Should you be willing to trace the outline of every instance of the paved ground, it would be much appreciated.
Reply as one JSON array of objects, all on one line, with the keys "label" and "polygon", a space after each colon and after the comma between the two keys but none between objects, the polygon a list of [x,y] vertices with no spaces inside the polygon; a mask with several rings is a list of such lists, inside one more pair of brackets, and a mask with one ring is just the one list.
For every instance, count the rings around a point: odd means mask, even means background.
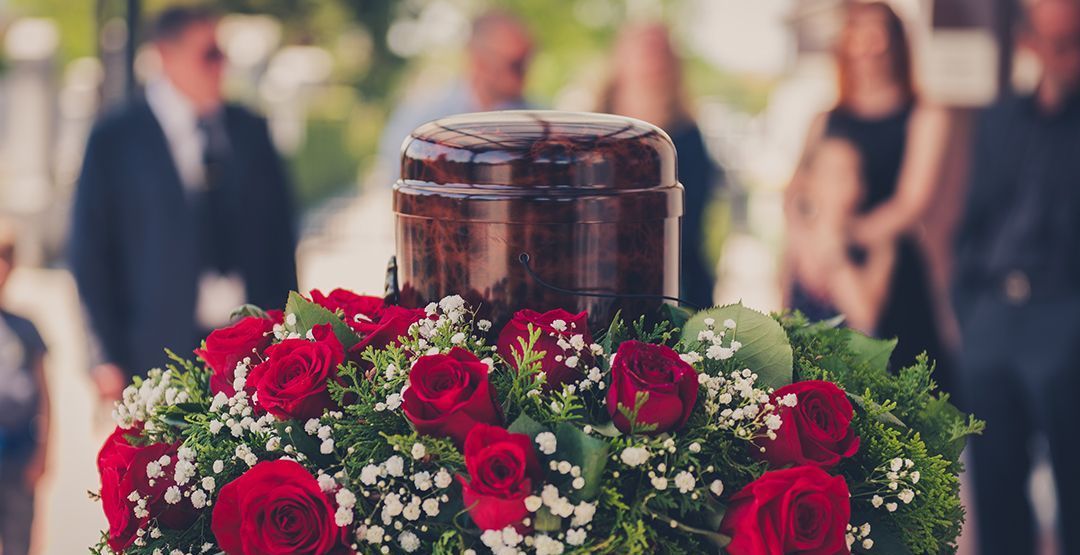
[{"label": "paved ground", "polygon": [[[86,339],[73,282],[64,270],[17,270],[3,296],[5,306],[35,320],[51,349],[47,369],[54,402],[54,431],[50,473],[43,487],[38,513],[39,554],[66,555],[85,553],[87,546],[95,542],[104,523],[99,507],[88,498],[87,491],[98,488],[94,460],[101,442],[113,426],[106,410],[94,401],[86,374]],[[341,201],[313,219],[321,221],[302,242],[299,254],[301,289],[343,287],[374,294],[382,292],[386,262],[394,250],[389,191],[384,190]],[[728,241],[720,271],[724,277],[718,289],[717,299],[724,303],[742,299],[745,303],[768,311],[779,307],[773,257],[762,243],[749,236],[732,236]],[[1035,489],[1043,501],[1053,498],[1045,469],[1035,481]],[[1040,513],[1053,512],[1052,501],[1040,503]],[[967,555],[973,553],[970,547],[960,550]]]}]

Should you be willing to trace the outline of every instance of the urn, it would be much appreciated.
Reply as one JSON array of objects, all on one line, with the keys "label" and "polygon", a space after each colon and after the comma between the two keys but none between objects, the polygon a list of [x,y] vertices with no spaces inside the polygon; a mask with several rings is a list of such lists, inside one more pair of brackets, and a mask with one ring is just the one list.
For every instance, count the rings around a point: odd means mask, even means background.
[{"label": "urn", "polygon": [[609,322],[619,310],[628,320],[654,312],[667,297],[678,297],[680,224],[683,207],[683,190],[677,179],[675,147],[661,129],[639,120],[610,115],[548,111],[506,111],[457,115],[427,123],[414,130],[402,145],[401,176],[394,188],[398,274],[401,305],[417,308],[451,294],[461,294],[499,327],[518,309],[588,311],[591,328]]}]

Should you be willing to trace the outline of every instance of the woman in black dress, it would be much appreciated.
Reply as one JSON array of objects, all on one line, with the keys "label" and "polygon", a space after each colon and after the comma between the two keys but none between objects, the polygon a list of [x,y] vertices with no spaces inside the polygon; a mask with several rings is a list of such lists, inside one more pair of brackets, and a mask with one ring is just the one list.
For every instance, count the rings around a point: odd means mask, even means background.
[{"label": "woman in black dress", "polygon": [[[839,99],[834,109],[816,118],[807,143],[808,154],[825,138],[843,139],[853,145],[859,154],[864,192],[859,214],[850,227],[846,255],[857,263],[866,249],[890,243],[896,252],[889,292],[881,308],[874,331],[878,337],[899,339],[892,358],[894,368],[908,365],[924,350],[937,362],[936,379],[945,391],[952,390],[947,352],[942,345],[926,261],[916,239],[922,217],[935,196],[940,177],[948,128],[948,116],[943,110],[918,100],[913,84],[909,44],[900,18],[885,2],[851,4],[836,51],[839,74]],[[800,200],[801,170],[789,188],[787,207],[789,233],[799,233],[813,215]],[[804,302],[819,311],[821,299],[795,298],[790,299],[790,307],[799,310]]]},{"label": "woman in black dress", "polygon": [[685,189],[681,259],[680,297],[700,308],[713,306],[714,273],[715,261],[709,259],[704,251],[706,225],[705,212],[715,188],[721,182],[722,172],[707,151],[701,132],[691,115],[682,80],[681,62],[672,46],[667,28],[659,23],[631,24],[622,29],[614,50],[612,75],[600,101],[599,111],[614,113],[647,121],[665,130],[672,139],[678,154],[678,176]]}]

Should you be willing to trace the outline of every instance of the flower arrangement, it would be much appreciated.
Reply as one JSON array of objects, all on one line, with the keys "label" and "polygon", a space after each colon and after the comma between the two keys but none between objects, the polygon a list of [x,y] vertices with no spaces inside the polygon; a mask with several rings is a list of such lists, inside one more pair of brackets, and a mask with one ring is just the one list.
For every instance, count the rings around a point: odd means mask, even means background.
[{"label": "flower arrangement", "polygon": [[830,322],[812,324],[797,316],[769,317],[736,304],[688,314],[668,306],[657,322],[614,320],[606,331],[588,330],[586,313],[520,311],[499,331],[455,295],[418,310],[387,305],[380,299],[337,290],[290,296],[284,312],[243,307],[232,326],[212,332],[192,361],[173,355],[173,364],[134,381],[115,410],[118,425],[98,457],[102,504],[110,526],[93,552],[146,555],[342,555],[356,553],[518,554],[621,553],[837,554],[842,553],[922,554],[952,552],[964,517],[958,494],[959,457],[966,435],[979,432],[981,423],[960,413],[936,390],[925,358],[894,374],[885,369],[894,342],[870,339]]}]

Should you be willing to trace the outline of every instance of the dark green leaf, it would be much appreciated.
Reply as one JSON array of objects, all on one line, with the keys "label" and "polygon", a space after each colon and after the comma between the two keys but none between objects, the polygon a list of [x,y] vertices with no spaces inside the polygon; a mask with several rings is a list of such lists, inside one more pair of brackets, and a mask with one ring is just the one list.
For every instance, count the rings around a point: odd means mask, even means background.
[{"label": "dark green leaf", "polygon": [[296,323],[294,331],[303,336],[316,326],[323,324],[330,324],[337,338],[347,350],[359,342],[359,338],[355,332],[333,312],[306,299],[297,292],[291,292],[286,307],[286,314],[292,314],[296,316]]},{"label": "dark green leaf", "polygon": [[585,486],[579,490],[574,490],[569,496],[576,501],[593,499],[598,493],[602,484],[602,476],[607,460],[609,443],[590,436],[574,425],[567,423],[561,423],[556,430],[557,448],[560,457],[581,468],[581,476],[585,482]]},{"label": "dark green leaf", "polygon": [[848,347],[855,356],[858,361],[864,362],[872,368],[881,372],[887,372],[890,358],[897,343],[896,339],[883,340],[868,337],[854,330],[846,330]]},{"label": "dark green leaf", "polygon": [[542,424],[537,422],[523,412],[507,429],[510,433],[518,433],[528,435],[533,441],[538,434],[548,431]]},{"label": "dark green leaf", "polygon": [[659,309],[661,317],[670,323],[673,328],[681,329],[692,316],[692,312],[684,308],[671,304],[663,303]]},{"label": "dark green leaf", "polygon": [[552,514],[548,508],[545,506],[539,509],[534,515],[534,528],[538,531],[544,531],[551,532],[561,530],[561,518]]},{"label": "dark green leaf", "polygon": [[266,312],[261,308],[255,305],[249,304],[244,304],[232,311],[230,315],[230,320],[238,320],[247,317],[253,317],[265,319],[269,318]]},{"label": "dark green leaf", "polygon": [[734,360],[758,374],[760,383],[768,387],[779,388],[792,382],[793,366],[793,352],[783,327],[772,317],[745,307],[740,303],[698,312],[688,321],[682,333],[682,340],[692,343],[697,340],[698,333],[706,329],[704,322],[705,318],[714,318],[717,329],[722,329],[723,321],[730,319],[737,323],[731,338],[741,342],[742,346],[734,355]]}]

